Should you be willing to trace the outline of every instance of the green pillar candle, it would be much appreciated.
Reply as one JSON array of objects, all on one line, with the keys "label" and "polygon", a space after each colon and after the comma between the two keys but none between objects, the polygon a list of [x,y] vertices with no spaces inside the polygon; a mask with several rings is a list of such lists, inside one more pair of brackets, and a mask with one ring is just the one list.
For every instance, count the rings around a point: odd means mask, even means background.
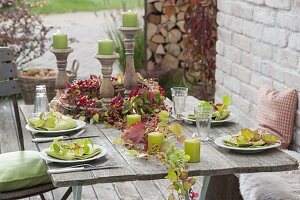
[{"label": "green pillar candle", "polygon": [[164,138],[164,135],[162,133],[158,132],[152,132],[148,134],[148,151],[151,152],[155,152],[161,148]]},{"label": "green pillar candle", "polygon": [[111,40],[105,39],[107,40],[99,40],[98,43],[98,54],[101,55],[112,55],[113,53],[113,41]]},{"label": "green pillar candle", "polygon": [[137,27],[138,25],[138,20],[137,13],[130,10],[128,11],[123,13],[122,15],[123,27]]},{"label": "green pillar candle", "polygon": [[127,117],[127,125],[128,127],[138,122],[141,122],[141,115],[137,114],[133,114],[125,116]]},{"label": "green pillar candle", "polygon": [[192,163],[200,162],[200,140],[195,138],[193,139],[186,139],[184,145],[185,153],[190,156],[190,158],[189,162]]},{"label": "green pillar candle", "polygon": [[63,33],[59,31],[58,30],[55,34],[54,32],[52,39],[53,37],[53,42],[52,47],[55,49],[67,49],[68,47],[68,38],[67,34]]}]

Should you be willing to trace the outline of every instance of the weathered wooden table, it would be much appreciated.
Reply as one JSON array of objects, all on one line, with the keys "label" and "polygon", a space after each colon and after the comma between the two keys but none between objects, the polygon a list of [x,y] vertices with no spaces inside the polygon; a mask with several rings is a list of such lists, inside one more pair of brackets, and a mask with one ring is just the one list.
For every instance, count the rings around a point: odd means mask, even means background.
[{"label": "weathered wooden table", "polygon": [[[218,192],[221,192],[218,197],[222,196],[222,199],[233,199],[235,195],[230,187],[233,174],[243,173],[270,172],[292,170],[297,169],[298,165],[297,161],[285,153],[280,150],[276,149],[269,150],[261,153],[251,154],[238,154],[218,147],[212,141],[202,142],[201,151],[201,163],[189,164],[188,168],[190,176],[205,176],[200,199],[204,200],[206,195],[207,188],[210,188],[207,195],[215,199]],[[56,174],[50,176],[55,187],[73,187],[73,199],[80,199],[81,195],[81,186],[99,183],[107,183],[127,181],[163,179],[167,175],[165,167],[161,163],[156,160],[151,160],[138,159],[132,156],[127,155],[123,147],[113,145],[114,140],[119,137],[120,131],[112,128],[107,128],[102,124],[97,125],[87,125],[85,135],[96,135],[100,136],[93,139],[96,144],[100,144],[108,149],[108,153],[104,159],[97,160],[90,163],[97,165],[102,163],[121,165],[121,168],[88,171]],[[239,126],[234,123],[229,123],[224,125],[211,127],[211,138],[238,132]],[[32,117],[33,106],[21,106],[21,110],[26,120]],[[183,124],[183,130],[185,134],[191,136],[196,130],[195,125]],[[191,109],[196,103],[196,99],[192,97],[188,97],[186,109]],[[47,163],[49,169],[61,168],[65,166],[54,163]],[[36,147],[40,150],[49,147],[50,143],[38,143]],[[214,188],[213,186],[223,187],[221,188]],[[209,187],[209,181],[213,185]],[[38,136],[32,134],[33,138]],[[227,185],[219,185],[223,183]],[[216,193],[211,195],[208,193]]]}]

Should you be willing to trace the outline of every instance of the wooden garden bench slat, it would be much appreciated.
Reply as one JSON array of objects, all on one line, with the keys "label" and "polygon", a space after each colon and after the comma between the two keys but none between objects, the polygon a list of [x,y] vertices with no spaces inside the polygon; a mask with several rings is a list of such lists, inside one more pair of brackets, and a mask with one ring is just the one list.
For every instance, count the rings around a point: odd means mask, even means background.
[{"label": "wooden garden bench slat", "polygon": [[[15,62],[14,64],[15,57],[13,52],[10,48],[6,47],[0,47],[0,97],[4,96],[8,96],[11,101],[12,99],[13,111],[13,121],[16,122],[17,137],[19,148],[20,150],[24,150],[24,141],[20,118],[19,113],[19,109],[17,101],[17,94],[19,93],[19,89],[17,79],[17,68]],[[40,198],[44,198],[43,193],[53,190],[54,186],[50,183],[50,184],[39,185],[29,188],[0,193],[0,199],[15,199],[24,198],[40,194]],[[1,147],[0,152],[1,154]]]}]

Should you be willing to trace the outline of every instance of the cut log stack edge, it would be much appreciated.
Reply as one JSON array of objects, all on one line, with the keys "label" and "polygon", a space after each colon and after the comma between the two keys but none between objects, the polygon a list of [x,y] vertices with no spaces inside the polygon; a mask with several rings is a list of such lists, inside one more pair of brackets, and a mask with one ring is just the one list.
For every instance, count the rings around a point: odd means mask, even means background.
[{"label": "cut log stack edge", "polygon": [[176,9],[176,13],[170,16],[169,17],[166,8],[172,4],[167,0],[147,0],[146,11],[146,27],[147,47],[146,51],[147,59],[147,68],[148,74],[152,74],[157,72],[159,68],[159,72],[163,74],[172,71],[184,66],[184,60],[186,59],[184,55],[183,50],[185,46],[185,42],[187,37],[186,32],[184,26],[185,22],[184,19],[185,13],[189,6],[189,0],[179,0],[175,1],[174,9]]}]

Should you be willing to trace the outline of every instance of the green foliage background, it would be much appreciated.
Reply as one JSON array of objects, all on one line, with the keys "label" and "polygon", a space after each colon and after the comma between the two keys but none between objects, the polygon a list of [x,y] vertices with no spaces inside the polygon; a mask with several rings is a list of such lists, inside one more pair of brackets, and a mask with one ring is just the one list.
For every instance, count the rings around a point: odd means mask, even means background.
[{"label": "green foliage background", "polygon": [[[82,11],[95,11],[105,9],[122,9],[120,8],[127,9],[132,8],[139,7],[143,6],[143,1],[141,0],[43,0],[46,4],[46,5],[33,8],[33,11],[37,13],[45,14],[58,13],[75,12]],[[27,2],[32,3],[42,2],[42,0],[24,0]]]}]

